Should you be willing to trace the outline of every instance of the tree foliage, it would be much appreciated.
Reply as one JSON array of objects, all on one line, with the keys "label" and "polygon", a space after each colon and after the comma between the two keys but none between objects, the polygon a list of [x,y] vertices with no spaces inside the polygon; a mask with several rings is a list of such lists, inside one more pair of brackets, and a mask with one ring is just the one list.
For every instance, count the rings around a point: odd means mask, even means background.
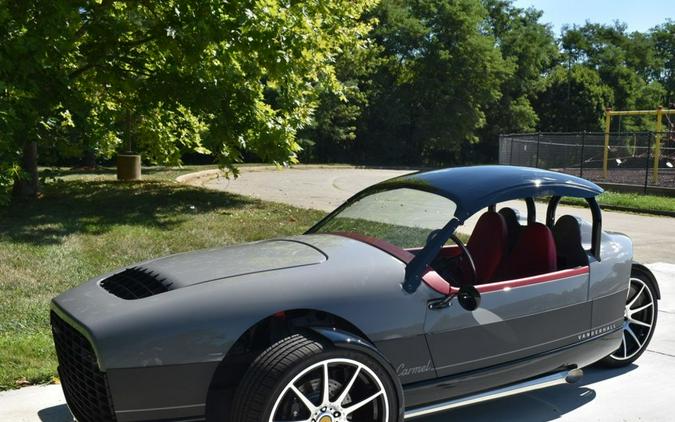
[{"label": "tree foliage", "polygon": [[481,141],[478,145],[480,157],[489,157],[494,155],[497,149],[498,136],[502,133],[532,131],[537,127],[540,118],[532,105],[543,87],[541,77],[552,69],[559,57],[559,52],[553,35],[549,27],[540,23],[542,12],[534,9],[522,9],[514,6],[511,2],[503,0],[485,0],[484,4],[488,11],[485,27],[492,33],[504,57],[514,68],[513,74],[503,82],[500,88],[502,95],[498,102],[491,104],[487,111],[488,123],[479,133]]},{"label": "tree foliage", "polygon": [[345,48],[360,44],[369,26],[358,19],[372,4],[372,0],[294,1],[267,0],[227,2],[212,0],[117,1],[113,0],[38,0],[30,2],[0,2],[0,148],[4,184],[15,176],[23,144],[36,141],[47,153],[44,158],[82,155],[86,151],[105,156],[129,148],[144,151],[153,163],[176,164],[184,151],[212,152],[222,165],[233,168],[245,151],[251,151],[262,159],[278,163],[295,161],[299,148],[295,132],[309,123],[319,92],[343,90],[334,73],[335,56]]},{"label": "tree foliage", "polygon": [[[604,25],[589,23],[582,26],[564,27],[561,39],[561,45],[568,72],[568,78],[572,84],[579,75],[572,75],[571,70],[574,66],[579,65],[592,72],[596,73],[601,85],[611,93],[597,110],[592,120],[600,121],[605,108],[610,107],[617,110],[654,109],[659,105],[667,105],[672,95],[666,88],[668,81],[667,54],[657,49],[657,39],[661,38],[668,25],[653,28],[649,33],[627,32],[626,25],[618,22],[612,25]],[[620,121],[620,130],[653,130],[653,119],[633,118]],[[568,103],[562,106],[571,109],[576,99],[566,95],[560,98],[559,104]],[[551,108],[540,109],[541,114],[556,113]],[[569,130],[581,130],[574,127],[574,121],[568,121]],[[545,130],[552,130],[553,126],[547,124],[541,127]],[[598,130],[602,127],[598,124],[593,126],[591,130]],[[583,126],[587,123],[580,120],[578,125]],[[559,78],[563,75],[559,73],[555,77]],[[555,81],[549,81],[549,87]],[[548,105],[555,106],[549,101]]]},{"label": "tree foliage", "polygon": [[[360,64],[353,61],[338,62],[338,74],[356,88],[349,103],[340,102],[335,96],[322,101],[316,115],[314,132],[305,134],[313,144],[307,158],[322,161],[345,161],[382,164],[438,165],[496,160],[498,134],[510,132],[602,130],[601,122],[606,108],[623,109],[651,109],[674,102],[673,89],[674,26],[671,20],[646,32],[628,32],[624,24],[602,25],[592,23],[564,28],[559,39],[555,38],[549,26],[541,22],[542,13],[535,9],[518,8],[511,0],[413,1],[382,0],[372,15],[378,21],[370,35],[372,55],[360,55]],[[620,121],[621,130],[653,130],[653,118],[631,118]],[[359,74],[351,69],[368,69]],[[340,72],[342,66],[348,67],[348,72]]]},{"label": "tree foliage", "polygon": [[[210,154],[223,166],[233,171],[246,156],[277,163],[295,163],[303,147],[302,159],[404,165],[444,165],[495,160],[499,133],[541,130],[599,130],[604,109],[650,109],[675,102],[675,22],[668,20],[646,32],[629,32],[624,24],[568,26],[557,40],[536,8],[520,9],[510,0],[245,0],[230,2],[219,0],[40,0],[13,2],[0,0],[0,201],[12,182],[35,174],[35,144],[42,165],[78,162],[90,165],[126,150],[140,151],[148,164],[177,164],[187,152]],[[651,120],[635,118],[621,121],[621,130],[653,129]]]},{"label": "tree foliage", "polygon": [[480,31],[487,11],[478,1],[385,0],[381,3],[371,16],[379,22],[371,34],[373,47],[377,52],[377,59],[370,62],[357,85],[364,90],[366,100],[355,127],[356,141],[350,151],[351,158],[381,164],[413,164],[421,162],[439,162],[456,156],[463,144],[477,141],[476,130],[486,124],[485,108],[500,97],[500,84],[513,73],[514,67],[503,59],[492,36]]},{"label": "tree foliage", "polygon": [[558,66],[547,76],[544,89],[539,95],[536,101],[536,108],[547,112],[540,114],[540,126],[547,131],[559,131],[563,132],[580,131],[596,131],[600,128],[605,105],[612,102],[612,91],[603,84],[597,72],[581,65],[574,65],[570,70],[564,66]]}]

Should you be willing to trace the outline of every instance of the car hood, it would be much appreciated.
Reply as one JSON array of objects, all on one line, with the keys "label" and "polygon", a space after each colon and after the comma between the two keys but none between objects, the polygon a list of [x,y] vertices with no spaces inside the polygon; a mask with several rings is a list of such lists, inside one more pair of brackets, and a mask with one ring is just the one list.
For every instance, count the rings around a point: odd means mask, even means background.
[{"label": "car hood", "polygon": [[249,274],[317,264],[326,261],[327,257],[321,250],[307,243],[298,240],[288,239],[276,239],[214,249],[178,254],[144,262],[126,270],[145,274],[161,281],[169,290],[173,290],[201,283]]},{"label": "car hood", "polygon": [[[240,336],[254,324],[282,310],[315,309],[349,321],[364,330],[373,341],[402,335],[400,327],[404,326],[412,333],[418,333],[422,326],[400,321],[424,321],[427,301],[438,295],[430,289],[419,289],[411,309],[410,295],[401,291],[405,268],[405,263],[385,252],[360,241],[343,236],[327,234],[312,234],[176,255],[140,263],[115,272],[95,277],[53,299],[51,308],[55,313],[87,338],[94,347],[102,369],[175,364],[207,360],[220,361]],[[107,282],[135,268],[153,272],[155,277],[170,279],[171,286],[163,293],[130,297],[115,293],[142,290],[133,279],[116,289]],[[401,309],[392,317],[391,309]]]}]

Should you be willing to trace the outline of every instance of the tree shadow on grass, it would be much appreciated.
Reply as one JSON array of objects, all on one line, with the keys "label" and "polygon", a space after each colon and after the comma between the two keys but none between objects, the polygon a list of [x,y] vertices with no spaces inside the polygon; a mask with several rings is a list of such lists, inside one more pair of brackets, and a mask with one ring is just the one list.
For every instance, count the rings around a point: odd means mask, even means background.
[{"label": "tree shadow on grass", "polygon": [[[40,176],[48,178],[57,178],[71,176],[115,176],[117,171],[115,166],[97,166],[96,168],[84,167],[72,167],[68,168],[64,167],[57,167],[53,168],[49,167],[40,169]],[[178,172],[182,170],[187,172],[187,169],[194,167],[194,171],[198,171],[201,169],[211,169],[212,167],[197,168],[193,166],[142,166],[142,176],[151,176],[157,174],[165,173],[168,171],[173,171]]]},{"label": "tree shadow on grass", "polygon": [[122,225],[154,227],[168,230],[195,215],[221,209],[225,211],[238,209],[257,202],[240,196],[179,185],[159,182],[124,183],[112,181],[70,181],[46,185],[43,198],[31,201],[19,201],[12,204],[6,211],[0,211],[0,237],[5,237],[15,242],[34,244],[60,244],[65,236],[76,233],[83,234],[100,234],[110,231],[113,227]]}]

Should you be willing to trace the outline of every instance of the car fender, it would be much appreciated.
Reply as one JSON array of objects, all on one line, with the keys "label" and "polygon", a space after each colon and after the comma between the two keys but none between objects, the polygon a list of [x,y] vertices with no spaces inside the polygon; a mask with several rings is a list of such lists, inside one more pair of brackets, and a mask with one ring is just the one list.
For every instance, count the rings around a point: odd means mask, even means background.
[{"label": "car fender", "polygon": [[376,360],[387,372],[394,385],[399,405],[399,410],[398,421],[403,421],[405,408],[403,390],[393,366],[379,350],[370,342],[353,333],[334,328],[318,327],[310,327],[311,330],[332,344],[334,347],[359,351]]},{"label": "car fender", "polygon": [[661,295],[660,288],[658,284],[657,280],[653,273],[644,265],[633,261],[632,265],[632,269],[636,269],[644,273],[652,282],[654,286],[656,291],[657,299],[659,300],[661,299]]}]

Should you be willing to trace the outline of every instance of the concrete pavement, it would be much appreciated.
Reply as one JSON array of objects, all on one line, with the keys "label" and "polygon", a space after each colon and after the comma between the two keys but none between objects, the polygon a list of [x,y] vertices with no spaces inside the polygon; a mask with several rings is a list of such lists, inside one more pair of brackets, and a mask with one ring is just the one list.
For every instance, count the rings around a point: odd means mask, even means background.
[{"label": "concrete pavement", "polygon": [[[259,169],[255,171],[248,171],[244,168],[238,179],[215,178],[204,183],[204,187],[255,197],[266,200],[290,204],[300,207],[331,211],[355,193],[375,183],[410,172],[411,171],[345,168],[300,168],[277,170],[269,169]],[[665,262],[675,262],[675,218],[652,216],[609,211],[603,211],[603,226],[605,230],[625,233],[632,238],[635,249],[635,259],[642,263]],[[572,207],[561,205],[556,215],[571,214],[578,215],[591,222],[590,211],[586,208]],[[537,203],[537,215],[540,220],[545,217],[546,203]],[[470,232],[474,220],[470,219],[460,231]],[[524,203],[517,202],[514,206],[525,212]]]},{"label": "concrete pavement", "polygon": [[[445,422],[456,421],[489,422],[542,422],[558,420],[581,422],[600,421],[604,422],[625,421],[669,422],[674,420],[673,393],[675,389],[675,264],[654,264],[649,266],[659,280],[663,297],[659,305],[657,328],[648,350],[632,365],[626,368],[615,370],[592,368],[585,369],[585,375],[579,384],[559,386],[462,408],[429,417],[416,419],[420,422]],[[0,393],[0,421],[15,422],[72,422],[59,385],[31,387]]]}]

